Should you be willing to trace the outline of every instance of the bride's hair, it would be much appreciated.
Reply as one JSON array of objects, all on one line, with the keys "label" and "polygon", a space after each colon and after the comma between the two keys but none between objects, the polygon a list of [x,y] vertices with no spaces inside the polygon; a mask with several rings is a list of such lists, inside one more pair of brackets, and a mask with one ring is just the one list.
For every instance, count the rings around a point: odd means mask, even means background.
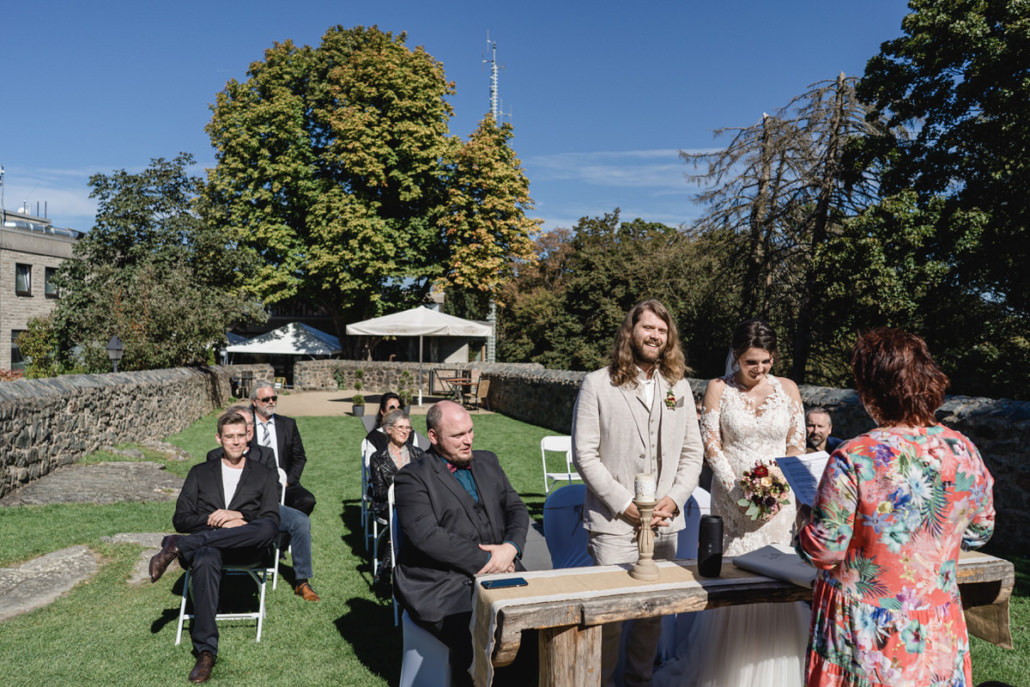
[{"label": "bride's hair", "polygon": [[618,387],[625,385],[636,386],[637,369],[632,346],[632,334],[634,326],[645,311],[651,312],[664,321],[668,329],[666,348],[657,362],[658,370],[670,384],[674,384],[686,375],[686,364],[675,323],[667,308],[658,299],[648,299],[639,303],[628,312],[622,325],[616,334],[609,367],[609,373],[613,385]]},{"label": "bride's hair", "polygon": [[774,356],[777,352],[777,339],[775,331],[767,322],[759,319],[749,319],[738,324],[733,333],[731,345],[734,361],[750,348],[764,349]]}]

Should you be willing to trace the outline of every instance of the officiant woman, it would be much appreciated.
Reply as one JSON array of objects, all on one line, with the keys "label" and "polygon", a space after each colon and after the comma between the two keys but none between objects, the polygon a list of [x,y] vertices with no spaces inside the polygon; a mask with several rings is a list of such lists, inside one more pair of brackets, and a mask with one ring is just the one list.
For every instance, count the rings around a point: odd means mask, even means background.
[{"label": "officiant woman", "polygon": [[981,547],[994,531],[993,480],[974,445],[963,435],[936,422],[935,410],[941,405],[949,379],[938,369],[922,338],[896,329],[880,328],[859,337],[850,362],[861,401],[879,427],[843,444],[833,453],[823,475],[808,524],[800,529],[795,545],[801,557],[822,570],[816,577],[812,609],[811,635],[806,660],[806,686],[855,685],[918,686],[972,684],[969,644],[956,576],[959,550]]}]

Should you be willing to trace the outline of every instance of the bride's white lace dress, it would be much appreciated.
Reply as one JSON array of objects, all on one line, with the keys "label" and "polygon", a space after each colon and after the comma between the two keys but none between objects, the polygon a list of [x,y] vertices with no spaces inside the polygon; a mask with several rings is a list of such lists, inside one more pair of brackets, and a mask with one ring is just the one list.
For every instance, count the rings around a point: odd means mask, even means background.
[{"label": "bride's white lace dress", "polygon": [[[686,641],[677,648],[677,658],[656,673],[654,684],[685,687],[799,687],[803,681],[804,656],[808,637],[809,612],[807,604],[753,604],[716,609],[697,614]],[[795,515],[793,502],[768,521],[751,521],[736,502],[743,496],[737,480],[759,460],[769,461],[784,454],[788,446],[805,446],[804,410],[783,389],[779,379],[768,377],[773,390],[758,408],[752,407],[731,374],[722,379],[726,384],[717,409],[707,409],[702,416],[702,434],[706,449],[706,461],[713,470],[711,512],[722,516],[724,529],[724,557],[736,556],[772,543],[789,543]]]}]

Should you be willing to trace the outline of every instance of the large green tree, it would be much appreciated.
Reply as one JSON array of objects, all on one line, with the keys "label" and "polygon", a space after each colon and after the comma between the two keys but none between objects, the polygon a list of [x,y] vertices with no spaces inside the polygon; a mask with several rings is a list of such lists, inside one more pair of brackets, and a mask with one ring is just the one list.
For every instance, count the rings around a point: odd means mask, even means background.
[{"label": "large green tree", "polygon": [[1030,281],[1025,278],[1025,266],[1030,257],[1030,104],[1030,3],[1020,0],[910,0],[911,13],[902,20],[903,36],[882,44],[880,53],[869,61],[858,93],[875,108],[872,116],[885,118],[888,124],[905,124],[913,132],[911,136],[873,138],[866,142],[864,153],[883,159],[887,166],[880,182],[886,195],[914,189],[923,208],[943,199],[935,232],[940,256],[951,256],[962,281],[989,302],[1001,302],[1026,317],[1030,312]]},{"label": "large green tree", "polygon": [[25,336],[26,349],[33,358],[29,375],[40,376],[78,367],[92,372],[110,369],[105,348],[111,336],[117,335],[126,346],[120,370],[150,369],[208,362],[211,345],[225,340],[225,330],[240,324],[266,318],[256,299],[240,284],[249,267],[221,230],[202,221],[198,206],[203,180],[188,173],[193,157],[183,153],[172,160],[156,159],[140,174],[119,170],[109,175],[97,174],[89,180],[99,207],[93,228],[74,246],[75,259],[63,262],[54,279],[62,295],[51,317],[33,322]]},{"label": "large green tree", "polygon": [[523,214],[529,206],[528,184],[507,144],[511,131],[486,121],[466,144],[447,133],[453,84],[445,80],[442,65],[422,48],[409,49],[405,34],[396,35],[373,28],[337,26],[326,32],[319,47],[297,46],[288,41],[267,49],[264,60],[251,65],[245,82],[230,81],[217,97],[208,131],[216,150],[217,166],[211,171],[208,190],[215,221],[230,229],[242,249],[258,257],[262,266],[252,284],[266,303],[299,298],[331,314],[341,334],[347,322],[422,303],[432,284],[475,285],[489,290],[505,277],[510,261],[531,258],[529,237],[535,227]]}]

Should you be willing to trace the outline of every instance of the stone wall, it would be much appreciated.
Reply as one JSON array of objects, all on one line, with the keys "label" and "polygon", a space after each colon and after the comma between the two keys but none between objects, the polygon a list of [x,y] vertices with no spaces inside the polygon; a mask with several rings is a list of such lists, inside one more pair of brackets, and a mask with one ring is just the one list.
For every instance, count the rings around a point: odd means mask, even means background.
[{"label": "stone wall", "polygon": [[230,378],[250,369],[256,376],[272,375],[271,365],[184,368],[92,375],[71,375],[55,378],[31,380],[25,379],[0,384],[0,487],[0,496],[63,465],[69,464],[101,447],[163,437],[186,428],[199,418],[226,404],[230,398]]},{"label": "stone wall", "polygon": [[[419,362],[360,361],[352,360],[308,360],[296,362],[294,370],[294,388],[299,391],[312,390],[335,390],[339,387],[333,373],[339,368],[343,373],[343,388],[353,389],[357,370],[363,370],[363,394],[376,394],[388,391],[398,391],[406,385],[416,394],[418,389]],[[432,369],[437,368],[449,370],[479,370],[489,376],[506,371],[515,372],[524,372],[544,369],[540,364],[478,363],[443,363],[435,362],[422,364],[422,390],[424,394],[429,393],[429,377]],[[408,379],[403,378],[406,371],[409,375]]]},{"label": "stone wall", "polygon": [[[995,480],[995,504],[998,514],[995,535],[990,545],[991,551],[1030,554],[1030,543],[1025,535],[1030,518],[1030,462],[1027,457],[1030,440],[1030,403],[950,395],[936,414],[941,422],[962,432],[976,444]],[[529,372],[509,371],[490,373],[489,408],[507,416],[563,434],[571,433],[573,407],[584,372],[538,370]],[[833,415],[833,436],[848,438],[873,428],[874,424],[862,406],[854,390],[801,385],[800,392],[806,407],[823,406]],[[691,379],[690,383],[696,400],[700,400],[708,381]]]}]

